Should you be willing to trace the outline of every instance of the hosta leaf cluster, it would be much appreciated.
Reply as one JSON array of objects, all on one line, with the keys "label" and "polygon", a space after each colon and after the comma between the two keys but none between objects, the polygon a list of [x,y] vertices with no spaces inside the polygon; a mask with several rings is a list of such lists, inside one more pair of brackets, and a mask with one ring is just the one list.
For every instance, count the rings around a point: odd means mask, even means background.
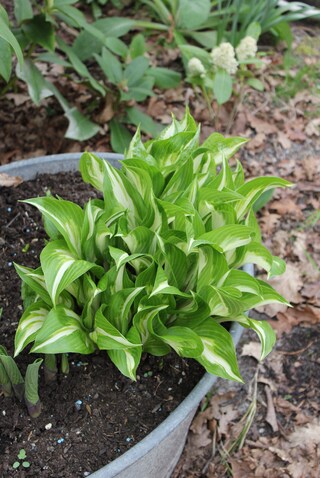
[{"label": "hosta leaf cluster", "polygon": [[200,129],[188,112],[180,123],[175,119],[156,139],[143,144],[137,130],[119,170],[91,153],[84,153],[80,161],[80,169],[83,179],[99,191],[103,198],[88,201],[83,208],[62,198],[40,197],[24,201],[34,206],[42,213],[49,239],[40,256],[40,267],[32,269],[16,264],[16,269],[24,284],[24,295],[28,304],[20,320],[15,339],[15,354],[32,343],[31,352],[48,354],[71,353],[90,354],[96,350],[106,351],[110,358],[123,374],[134,379],[143,351],[160,357],[173,350],[182,357],[194,358],[209,372],[233,380],[241,380],[231,335],[223,326],[223,322],[238,321],[242,326],[255,330],[262,342],[262,357],[269,353],[274,343],[274,335],[267,323],[247,318],[245,311],[262,304],[285,301],[271,286],[240,269],[246,264],[255,263],[265,269],[270,276],[284,272],[284,263],[274,256],[262,245],[259,229],[251,206],[269,188],[288,186],[287,181],[274,177],[255,178],[245,182],[240,162],[232,170],[227,161],[245,141],[241,138],[226,138],[214,132],[201,146],[199,140]]}]

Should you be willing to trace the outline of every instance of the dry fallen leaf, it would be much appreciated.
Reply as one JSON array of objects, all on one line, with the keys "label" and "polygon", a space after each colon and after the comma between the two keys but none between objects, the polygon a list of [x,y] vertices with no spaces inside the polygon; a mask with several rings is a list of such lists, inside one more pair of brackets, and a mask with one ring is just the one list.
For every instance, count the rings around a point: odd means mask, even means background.
[{"label": "dry fallen leaf", "polygon": [[267,384],[265,387],[265,391],[267,399],[267,413],[265,419],[269,424],[272,428],[273,432],[277,432],[279,429],[276,414],[274,405],[273,400],[272,393],[269,386]]},{"label": "dry fallen leaf", "polygon": [[262,133],[266,135],[277,133],[278,129],[276,125],[274,123],[270,123],[263,120],[249,113],[247,113],[247,119],[251,127],[256,130],[257,134]]},{"label": "dry fallen leaf", "polygon": [[23,179],[21,177],[17,176],[11,176],[5,173],[0,173],[0,186],[9,187],[15,187],[22,183],[23,181]]},{"label": "dry fallen leaf", "polygon": [[243,346],[241,354],[243,356],[249,356],[253,357],[258,361],[260,361],[261,353],[261,347],[262,349],[261,343],[257,342],[253,342],[251,341]]}]

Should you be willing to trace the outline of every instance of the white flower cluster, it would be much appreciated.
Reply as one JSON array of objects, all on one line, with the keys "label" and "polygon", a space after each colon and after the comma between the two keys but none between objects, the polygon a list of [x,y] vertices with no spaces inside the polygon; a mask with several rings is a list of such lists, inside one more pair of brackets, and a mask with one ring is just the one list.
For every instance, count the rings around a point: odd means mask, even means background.
[{"label": "white flower cluster", "polygon": [[238,67],[238,63],[235,57],[235,51],[232,45],[227,42],[223,42],[217,47],[212,50],[211,55],[212,61],[214,66],[218,67],[223,69],[230,74],[236,73]]},{"label": "white flower cluster", "polygon": [[239,61],[243,61],[247,59],[255,57],[258,48],[257,47],[257,42],[254,38],[250,36],[246,36],[246,37],[242,39],[236,49],[236,53]]},{"label": "white flower cluster", "polygon": [[187,69],[190,76],[191,77],[195,77],[200,76],[201,78],[205,77],[206,73],[206,72],[205,68],[203,64],[198,58],[194,57],[189,60]]}]

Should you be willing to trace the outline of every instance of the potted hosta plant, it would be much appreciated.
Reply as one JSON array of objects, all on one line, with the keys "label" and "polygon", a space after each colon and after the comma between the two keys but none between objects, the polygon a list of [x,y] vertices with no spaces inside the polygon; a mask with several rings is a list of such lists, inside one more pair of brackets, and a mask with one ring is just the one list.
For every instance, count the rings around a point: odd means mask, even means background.
[{"label": "potted hosta plant", "polygon": [[[226,138],[214,132],[201,146],[199,142],[200,129],[187,111],[182,121],[175,120],[155,139],[144,144],[137,131],[121,163],[121,169],[87,151],[80,157],[80,170],[83,180],[97,189],[97,198],[89,200],[83,207],[59,197],[48,196],[29,199],[24,202],[35,207],[42,213],[48,240],[40,255],[40,266],[32,269],[21,264],[14,265],[23,283],[25,308],[18,325],[15,338],[15,357],[28,346],[31,353],[43,355],[46,370],[55,369],[55,357],[61,354],[63,371],[67,371],[69,354],[89,355],[98,352],[106,354],[123,375],[135,382],[143,353],[161,357],[173,351],[181,357],[199,362],[208,373],[199,386],[198,393],[193,392],[168,421],[123,456],[92,475],[98,477],[169,476],[182,448],[187,428],[197,405],[212,383],[208,374],[242,382],[238,368],[232,334],[238,334],[239,326],[254,329],[262,342],[262,359],[271,351],[275,338],[269,323],[248,318],[246,312],[253,307],[270,302],[287,303],[269,284],[254,277],[243,269],[247,264],[258,264],[271,276],[283,273],[285,266],[282,260],[273,256],[261,243],[260,231],[251,206],[267,189],[291,185],[287,181],[274,177],[262,177],[245,181],[241,163],[231,169],[228,160],[246,140],[239,138]],[[240,324],[230,332],[223,323]],[[52,168],[52,160],[42,162],[42,168]],[[68,168],[65,161],[59,163]]]}]

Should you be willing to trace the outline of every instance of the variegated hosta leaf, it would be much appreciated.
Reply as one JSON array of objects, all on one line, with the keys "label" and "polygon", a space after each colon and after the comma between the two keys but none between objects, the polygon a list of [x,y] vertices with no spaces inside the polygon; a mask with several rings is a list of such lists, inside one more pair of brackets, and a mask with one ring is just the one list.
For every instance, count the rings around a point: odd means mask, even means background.
[{"label": "variegated hosta leaf", "polygon": [[148,324],[160,311],[166,309],[169,305],[149,305],[140,308],[133,318],[133,323],[135,327],[138,331],[140,335],[143,345],[147,344],[150,334]]},{"label": "variegated hosta leaf", "polygon": [[226,252],[250,243],[253,239],[254,234],[251,228],[243,225],[227,225],[218,228],[212,231],[206,233],[201,236],[191,244],[191,248],[197,247],[203,244],[209,244],[213,247],[219,252]]},{"label": "variegated hosta leaf", "polygon": [[[140,362],[142,351],[142,346],[138,346],[134,347],[131,346],[130,348],[119,350],[108,350],[107,352],[110,358],[115,365],[120,371],[124,375],[132,379],[132,380],[136,380],[136,371],[138,366]],[[130,342],[139,345],[141,340],[138,332],[133,325],[126,336],[126,337]]]},{"label": "variegated hosta leaf", "polygon": [[247,182],[243,185],[236,191],[246,198],[244,200],[240,201],[236,204],[235,209],[237,214],[237,218],[240,219],[244,216],[249,209],[260,196],[264,192],[272,188],[279,187],[288,187],[293,185],[288,181],[280,178],[274,177],[264,177],[253,179]]},{"label": "variegated hosta leaf", "polygon": [[161,266],[158,266],[156,277],[153,289],[150,295],[150,297],[160,294],[170,294],[179,296],[184,297],[190,297],[190,295],[181,291],[176,287],[172,286],[170,286],[168,282],[168,278],[164,270],[163,270]]},{"label": "variegated hosta leaf", "polygon": [[228,265],[224,255],[218,252],[210,246],[204,245],[199,247],[198,246],[198,250],[197,275],[198,273],[197,282],[197,291],[201,290],[203,286],[217,283],[221,277],[227,273],[228,269]]},{"label": "variegated hosta leaf", "polygon": [[84,212],[84,220],[81,232],[81,245],[83,253],[85,259],[92,262],[96,262],[97,258],[95,248],[96,224],[98,217],[102,215],[104,211],[99,207],[94,204],[90,199],[85,207]]},{"label": "variegated hosta leaf", "polygon": [[128,330],[131,318],[130,314],[130,310],[132,305],[134,301],[139,295],[144,288],[144,287],[134,287],[132,288],[125,288],[117,292],[110,297],[110,301],[108,305],[108,316],[111,323],[120,331],[125,334]]},{"label": "variegated hosta leaf", "polygon": [[16,356],[29,344],[34,341],[37,334],[43,325],[46,318],[51,308],[49,305],[42,301],[38,301],[27,308],[20,319],[16,332],[15,339],[15,352],[14,356]]},{"label": "variegated hosta leaf", "polygon": [[33,269],[16,264],[14,263],[15,269],[22,280],[48,305],[52,305],[52,301],[48,292],[46,284],[44,275],[41,268]]},{"label": "variegated hosta leaf", "polygon": [[207,148],[209,152],[213,157],[216,164],[220,164],[224,158],[229,159],[236,152],[240,149],[240,147],[248,141],[246,138],[236,137],[230,138],[226,138],[222,135],[218,133],[213,133],[206,139],[202,145],[203,148]]},{"label": "variegated hosta leaf", "polygon": [[47,243],[40,256],[41,263],[45,278],[47,289],[51,298],[53,305],[57,304],[57,300],[61,292],[67,288],[70,284],[95,266],[96,264],[77,259],[74,253],[71,253],[63,240],[58,240]]},{"label": "variegated hosta leaf", "polygon": [[95,349],[94,344],[90,338],[88,333],[82,326],[80,317],[75,312],[60,305],[50,310],[41,328],[37,334],[31,352],[50,354],[65,353],[70,353],[91,354]]},{"label": "variegated hosta leaf", "polygon": [[46,217],[50,220],[59,231],[72,251],[79,257],[81,257],[81,231],[84,218],[84,213],[81,207],[69,201],[58,199],[51,197],[39,197],[23,201],[34,206]]},{"label": "variegated hosta leaf", "polygon": [[256,332],[260,340],[262,347],[260,360],[263,360],[272,350],[276,340],[276,335],[273,329],[270,324],[266,321],[255,320],[245,316],[238,318],[237,322],[241,324],[243,327],[250,328]]},{"label": "variegated hosta leaf", "polygon": [[237,289],[233,288],[222,287],[218,288],[213,286],[204,286],[199,292],[199,294],[204,301],[208,304],[210,311],[210,315],[216,316],[227,317],[238,316],[240,313],[245,311],[244,305],[241,297],[241,293]]},{"label": "variegated hosta leaf", "polygon": [[103,312],[106,306],[101,306],[97,312],[95,318],[94,331],[90,333],[90,337],[97,345],[100,350],[120,350],[127,349],[133,347],[141,347],[142,343],[133,343],[124,336],[106,317]]},{"label": "variegated hosta leaf", "polygon": [[221,279],[217,286],[222,286],[227,287],[225,286],[233,287],[237,289],[242,292],[246,292],[257,295],[257,296],[261,297],[261,288],[259,283],[256,279],[246,272],[239,270],[230,270]]},{"label": "variegated hosta leaf", "polygon": [[106,162],[94,154],[89,152],[82,153],[80,160],[79,167],[82,177],[85,182],[89,183],[93,186],[98,190],[102,192],[103,190],[103,185],[104,177],[106,170]]},{"label": "variegated hosta leaf", "polygon": [[203,351],[200,357],[196,358],[196,359],[208,372],[223,378],[226,378],[234,381],[243,382],[238,367],[235,349],[231,336],[224,327],[215,322],[213,318],[209,318],[200,325],[193,329],[196,334],[200,337],[203,345]]},{"label": "variegated hosta leaf", "polygon": [[196,358],[202,354],[203,350],[203,345],[201,340],[195,332],[186,326],[183,327],[179,326],[165,327],[162,323],[158,315],[153,318],[154,319],[148,321],[148,327],[150,334],[155,336],[174,349],[178,355],[183,357]]},{"label": "variegated hosta leaf", "polygon": [[127,210],[129,227],[131,229],[140,225],[143,225],[145,214],[148,214],[148,204],[145,204],[143,199],[138,191],[134,187],[123,173],[110,165],[111,164],[106,163],[106,173],[104,177],[104,189],[103,191],[107,210],[111,212],[120,205]]},{"label": "variegated hosta leaf", "polygon": [[252,294],[246,293],[243,294],[243,302],[245,305],[245,309],[248,310],[259,306],[266,305],[272,303],[277,303],[284,304],[291,307],[290,303],[289,303],[271,286],[265,282],[257,279],[260,286],[261,292],[261,297]]}]

